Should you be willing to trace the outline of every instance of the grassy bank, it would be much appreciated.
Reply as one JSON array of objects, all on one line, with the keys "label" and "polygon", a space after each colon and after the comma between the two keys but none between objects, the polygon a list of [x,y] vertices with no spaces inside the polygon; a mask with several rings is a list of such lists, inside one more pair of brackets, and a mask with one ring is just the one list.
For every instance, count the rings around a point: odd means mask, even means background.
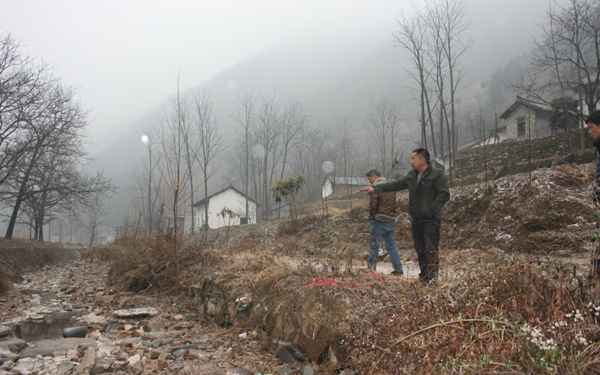
[{"label": "grassy bank", "polygon": [[73,258],[74,254],[74,250],[55,243],[42,243],[34,241],[20,240],[6,240],[2,239],[0,242],[0,295],[6,294],[12,282],[13,283],[21,280],[21,275],[25,272],[42,268],[46,266],[67,261]]}]

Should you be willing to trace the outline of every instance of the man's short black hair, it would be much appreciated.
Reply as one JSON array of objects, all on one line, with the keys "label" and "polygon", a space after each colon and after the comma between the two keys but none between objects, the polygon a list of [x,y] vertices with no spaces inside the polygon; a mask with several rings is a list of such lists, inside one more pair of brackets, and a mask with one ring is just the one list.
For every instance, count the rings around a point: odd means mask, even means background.
[{"label": "man's short black hair", "polygon": [[426,149],[422,148],[419,148],[412,151],[414,153],[416,153],[419,158],[425,158],[427,164],[430,164],[430,155],[428,151]]},{"label": "man's short black hair", "polygon": [[370,169],[366,174],[366,176],[370,177],[374,176],[377,177],[381,177],[381,174],[375,169]]},{"label": "man's short black hair", "polygon": [[600,110],[598,110],[593,112],[585,119],[585,123],[588,124],[590,122],[592,122],[597,125],[600,125]]}]

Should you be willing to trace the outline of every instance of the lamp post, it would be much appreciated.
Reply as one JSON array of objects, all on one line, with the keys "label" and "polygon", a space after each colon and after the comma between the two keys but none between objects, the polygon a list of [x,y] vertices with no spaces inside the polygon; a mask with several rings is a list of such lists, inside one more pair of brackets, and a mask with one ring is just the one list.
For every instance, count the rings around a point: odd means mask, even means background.
[{"label": "lamp post", "polygon": [[152,153],[151,142],[150,138],[146,135],[142,135],[141,140],[148,148],[149,156],[149,161],[148,170],[149,174],[148,187],[148,193],[147,200],[148,198],[147,226],[147,230],[148,236],[151,236],[152,228],[152,207],[151,209],[152,203],[151,189],[152,181]]}]

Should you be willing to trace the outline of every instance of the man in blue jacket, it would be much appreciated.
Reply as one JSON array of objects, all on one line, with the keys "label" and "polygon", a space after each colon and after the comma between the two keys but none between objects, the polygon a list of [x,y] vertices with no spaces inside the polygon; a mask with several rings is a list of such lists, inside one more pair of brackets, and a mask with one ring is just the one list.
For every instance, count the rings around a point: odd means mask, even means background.
[{"label": "man in blue jacket", "polygon": [[405,176],[386,183],[374,185],[370,187],[362,189],[367,195],[376,194],[392,191],[409,190],[409,212],[412,218],[412,233],[420,269],[419,279],[427,284],[436,278],[439,270],[439,248],[440,228],[444,206],[450,197],[447,178],[443,170],[435,168],[430,165],[430,154],[426,149],[420,148],[412,152],[410,163],[412,168]]}]

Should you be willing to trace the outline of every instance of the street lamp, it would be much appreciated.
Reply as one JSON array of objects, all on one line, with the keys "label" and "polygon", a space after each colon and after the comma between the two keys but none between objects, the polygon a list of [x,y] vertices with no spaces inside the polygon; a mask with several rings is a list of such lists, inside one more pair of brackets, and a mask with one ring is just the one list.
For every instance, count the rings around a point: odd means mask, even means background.
[{"label": "street lamp", "polygon": [[148,169],[149,173],[148,188],[148,207],[147,230],[148,236],[151,236],[152,226],[152,211],[151,206],[152,198],[151,194],[152,176],[152,153],[151,142],[150,138],[146,135],[141,135],[141,141],[147,146],[149,154],[149,162]]}]

